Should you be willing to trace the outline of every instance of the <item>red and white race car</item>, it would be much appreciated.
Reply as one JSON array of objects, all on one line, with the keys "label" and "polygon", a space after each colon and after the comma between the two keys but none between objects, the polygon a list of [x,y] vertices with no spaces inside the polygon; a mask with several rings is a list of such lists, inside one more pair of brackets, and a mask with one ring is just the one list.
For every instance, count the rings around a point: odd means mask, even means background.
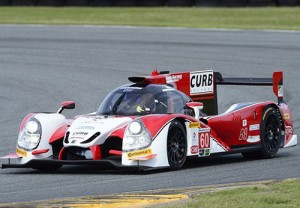
[{"label": "red and white race car", "polygon": [[[130,77],[131,84],[122,86],[114,90],[104,99],[97,112],[68,119],[60,113],[65,109],[75,109],[75,102],[63,102],[57,113],[32,113],[26,116],[20,126],[16,152],[1,158],[8,159],[8,163],[2,164],[2,168],[20,168],[27,167],[42,170],[55,170],[66,164],[85,165],[95,165],[99,167],[134,168],[142,169],[165,168],[178,169],[182,167],[188,157],[206,157],[225,154],[241,153],[248,158],[273,158],[280,148],[295,146],[297,142],[297,136],[294,132],[291,116],[288,106],[283,100],[283,72],[274,72],[273,78],[223,78],[220,73],[207,70],[201,71],[174,73],[153,71],[151,75],[146,77]],[[270,101],[239,103],[233,105],[222,114],[218,114],[217,85],[246,85],[273,86],[273,90],[278,99],[278,103]]]}]

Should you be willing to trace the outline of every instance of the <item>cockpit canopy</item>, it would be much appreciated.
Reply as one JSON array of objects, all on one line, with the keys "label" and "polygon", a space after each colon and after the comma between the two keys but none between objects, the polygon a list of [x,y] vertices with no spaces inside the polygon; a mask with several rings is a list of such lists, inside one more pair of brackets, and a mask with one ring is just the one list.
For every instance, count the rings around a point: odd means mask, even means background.
[{"label": "cockpit canopy", "polygon": [[119,115],[130,116],[152,114],[184,113],[186,107],[186,103],[192,101],[188,96],[174,88],[164,85],[149,84],[149,85],[140,86],[138,85],[128,85],[120,87],[111,92],[104,100],[97,111],[97,115]]}]

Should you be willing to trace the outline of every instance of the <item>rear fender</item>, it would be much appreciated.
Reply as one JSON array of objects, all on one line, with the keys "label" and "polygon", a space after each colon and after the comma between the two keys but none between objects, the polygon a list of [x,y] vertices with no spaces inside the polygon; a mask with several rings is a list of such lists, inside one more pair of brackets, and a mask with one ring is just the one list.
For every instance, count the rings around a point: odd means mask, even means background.
[{"label": "rear fender", "polygon": [[275,108],[276,109],[280,119],[281,123],[281,132],[282,130],[281,136],[281,140],[280,147],[284,147],[295,146],[297,143],[297,136],[294,131],[291,113],[290,114],[290,110],[287,104],[283,102],[282,102],[278,105],[274,103],[270,103],[264,107],[266,108],[269,106],[271,106]]},{"label": "rear fender", "polygon": [[288,105],[283,102],[278,105],[277,108],[280,113],[281,118],[282,122],[282,126],[283,134],[284,136],[283,141],[280,147],[286,147],[295,146],[297,143],[297,135],[295,135],[295,132],[293,126],[292,117]]}]

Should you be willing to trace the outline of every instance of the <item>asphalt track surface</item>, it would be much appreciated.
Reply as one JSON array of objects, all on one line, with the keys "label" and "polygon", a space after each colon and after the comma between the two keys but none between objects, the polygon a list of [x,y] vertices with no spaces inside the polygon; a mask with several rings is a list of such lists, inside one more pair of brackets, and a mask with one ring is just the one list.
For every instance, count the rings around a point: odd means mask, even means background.
[{"label": "asphalt track surface", "polygon": [[[300,32],[206,30],[194,29],[172,29],[150,28],[57,26],[37,26],[3,25],[0,28],[0,125],[1,129],[0,146],[0,157],[15,151],[16,138],[20,121],[28,112],[56,111],[61,101],[68,100],[76,101],[76,110],[65,112],[68,117],[95,111],[106,94],[116,87],[127,82],[127,76],[147,75],[155,68],[174,72],[207,69],[219,70],[224,76],[255,77],[270,77],[274,70],[284,69],[284,87],[285,99],[291,108],[295,129],[299,135],[300,115],[299,111],[300,97],[299,83],[300,77]],[[77,167],[64,167],[55,174],[42,173],[29,169],[10,169],[0,170],[0,203],[38,200],[89,195],[98,195],[169,188],[188,187],[272,179],[300,178],[300,146],[288,149],[281,149],[277,158],[268,160],[246,160],[240,154],[228,156],[189,161],[182,170],[173,172],[166,170],[147,173],[116,171]],[[270,87],[226,87],[219,88],[219,99],[220,111],[225,111],[232,103],[256,100],[276,100]]]}]

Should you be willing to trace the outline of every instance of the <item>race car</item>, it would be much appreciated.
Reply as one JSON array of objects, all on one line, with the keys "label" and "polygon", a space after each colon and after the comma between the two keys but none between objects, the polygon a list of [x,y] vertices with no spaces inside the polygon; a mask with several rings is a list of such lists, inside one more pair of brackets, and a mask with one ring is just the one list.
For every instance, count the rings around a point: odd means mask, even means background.
[{"label": "race car", "polygon": [[[38,170],[49,171],[57,170],[63,165],[94,165],[100,168],[108,167],[145,170],[150,169],[163,168],[180,169],[189,157],[206,157],[236,153],[240,153],[247,158],[273,158],[280,148],[291,147],[297,145],[297,136],[294,132],[290,111],[283,99],[283,72],[274,72],[272,78],[224,78],[220,73],[209,70],[176,73],[160,72],[154,70],[150,76],[140,77],[129,77],[130,83],[117,88],[107,95],[96,112],[68,119],[60,113],[65,109],[75,109],[75,103],[71,101],[63,102],[58,112],[48,113],[31,113],[24,118],[20,126],[17,142],[16,152],[1,158],[8,159],[8,163],[2,164],[2,168],[33,168]],[[221,114],[218,113],[217,89],[219,85],[242,85],[273,86],[273,91],[277,98],[278,102],[269,101],[238,103],[234,104]]]}]

